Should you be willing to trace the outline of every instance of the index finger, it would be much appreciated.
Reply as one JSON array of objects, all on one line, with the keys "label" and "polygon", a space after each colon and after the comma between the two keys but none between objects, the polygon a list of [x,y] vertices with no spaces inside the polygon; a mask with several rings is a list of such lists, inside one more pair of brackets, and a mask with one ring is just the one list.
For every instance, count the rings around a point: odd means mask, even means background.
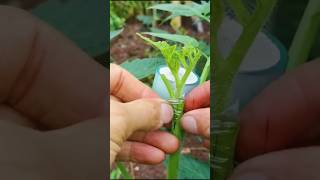
[{"label": "index finger", "polygon": [[131,101],[142,98],[149,98],[158,97],[158,95],[147,86],[134,77],[133,75],[119,66],[115,64],[110,64],[110,91],[111,95],[115,96],[123,101],[128,102],[126,101]]},{"label": "index finger", "polygon": [[185,107],[186,111],[189,111],[195,109],[207,107],[210,105],[210,81],[208,81],[203,84],[197,87],[190,92],[187,96],[185,102]]}]

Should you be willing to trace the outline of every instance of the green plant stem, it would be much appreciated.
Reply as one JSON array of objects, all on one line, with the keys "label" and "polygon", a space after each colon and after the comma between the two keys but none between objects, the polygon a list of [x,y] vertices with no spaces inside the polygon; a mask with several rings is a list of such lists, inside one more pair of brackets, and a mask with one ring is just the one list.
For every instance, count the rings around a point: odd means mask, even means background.
[{"label": "green plant stem", "polygon": [[[171,133],[177,137],[180,142],[183,142],[184,133],[183,130],[180,125],[180,121],[183,114],[184,107],[184,103],[183,99],[174,99],[171,101],[169,100],[173,108],[174,112],[174,116],[172,122],[173,123],[172,126]],[[170,155],[169,154],[169,159],[167,171],[167,179],[178,179],[179,166],[180,158],[180,147],[176,152]],[[180,146],[181,148],[181,143]]]},{"label": "green plant stem", "polygon": [[157,14],[157,10],[156,9],[152,9],[152,13],[153,19],[152,24],[152,28],[156,28],[156,23],[158,20]]},{"label": "green plant stem", "polygon": [[207,60],[202,72],[201,76],[200,77],[200,84],[203,84],[206,80],[208,76],[210,69],[210,57],[211,56],[207,57]]},{"label": "green plant stem", "polygon": [[161,74],[161,78],[165,85],[169,93],[170,97],[174,97],[174,91],[172,87],[171,86],[170,82],[169,81],[165,76],[166,75]]},{"label": "green plant stem", "polygon": [[286,70],[290,70],[294,69],[305,62],[307,60],[312,47],[314,44],[317,36],[319,32],[320,24],[320,1],[318,0],[309,0],[309,2],[304,14],[297,31],[290,48],[289,51],[289,62]]},{"label": "green plant stem", "polygon": [[250,18],[250,14],[246,7],[245,6],[242,2],[242,0],[228,0],[229,3],[231,8],[233,9],[238,20],[242,25],[247,24]]}]

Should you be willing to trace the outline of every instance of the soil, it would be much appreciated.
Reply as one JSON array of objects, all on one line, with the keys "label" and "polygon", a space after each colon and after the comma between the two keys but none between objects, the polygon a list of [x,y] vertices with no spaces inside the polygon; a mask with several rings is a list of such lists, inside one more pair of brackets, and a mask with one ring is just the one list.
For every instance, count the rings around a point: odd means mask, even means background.
[{"label": "soil", "polygon": [[142,58],[146,56],[146,54],[145,54],[150,48],[151,47],[146,44],[145,44],[143,40],[136,35],[137,32],[139,32],[143,31],[143,25],[139,23],[133,19],[129,19],[126,24],[124,28],[124,31],[115,39],[111,42],[110,51],[111,56],[114,61],[119,64],[130,58]]},{"label": "soil", "polygon": [[[148,56],[146,55],[153,52],[150,46],[146,44],[143,40],[136,35],[137,32],[143,32],[149,30],[134,17],[127,20],[125,24],[126,24],[123,32],[111,42],[111,46],[110,53],[112,59],[115,63],[120,64],[125,61],[129,59],[138,58],[143,58]],[[163,164],[155,165],[148,165],[130,162],[125,164],[135,179],[165,179],[166,175],[166,170]],[[196,158],[201,160],[208,161],[209,159],[209,150],[205,148],[201,142],[200,143],[200,138],[190,134],[186,134],[184,146],[182,153],[189,154]],[[190,18],[182,18],[182,25],[188,35],[195,37],[199,40],[205,40],[209,45],[210,39],[210,33],[209,26],[204,23],[204,32],[202,33],[197,32],[192,23]],[[169,24],[164,24],[157,28],[167,31],[171,33],[176,33]]]}]

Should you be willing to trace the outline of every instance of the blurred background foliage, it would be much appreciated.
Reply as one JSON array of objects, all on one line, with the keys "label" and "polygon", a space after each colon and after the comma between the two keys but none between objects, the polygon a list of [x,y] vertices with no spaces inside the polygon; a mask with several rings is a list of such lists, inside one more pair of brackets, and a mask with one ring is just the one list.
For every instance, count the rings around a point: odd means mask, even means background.
[{"label": "blurred background foliage", "polygon": [[71,0],[0,0],[0,4],[13,6],[25,9],[29,11],[62,33],[71,40],[79,47],[101,64],[108,68],[107,51],[108,33],[106,17],[107,17],[107,13],[106,9],[108,1]]},{"label": "blurred background foliage", "polygon": [[[295,33],[299,25],[301,19],[303,15],[305,9],[309,1],[307,0],[279,0],[279,2],[274,13],[273,17],[272,17],[270,25],[271,27],[269,28],[272,34],[273,34],[285,45],[288,49],[293,39]],[[320,39],[319,34],[310,56],[310,59],[317,57],[320,57]]]},{"label": "blurred background foliage", "polygon": [[[105,18],[107,14],[106,9],[108,1],[69,0],[0,0],[0,4],[14,6],[33,11],[33,13],[57,29],[61,31],[91,56],[99,60],[102,64],[106,64],[101,58],[102,56],[106,57],[107,51],[106,42],[108,42],[107,36],[107,22]],[[280,0],[273,15],[268,24],[268,30],[273,34],[288,48],[291,42],[307,4],[309,0]],[[119,12],[117,8],[114,8],[114,14],[118,13],[122,16],[128,17],[144,7],[146,3],[142,3],[138,1],[124,1],[124,6],[127,3],[131,3],[134,5],[126,11],[121,11]],[[319,37],[311,54],[311,58],[320,56],[320,39]],[[123,20],[116,22],[120,25]]]}]

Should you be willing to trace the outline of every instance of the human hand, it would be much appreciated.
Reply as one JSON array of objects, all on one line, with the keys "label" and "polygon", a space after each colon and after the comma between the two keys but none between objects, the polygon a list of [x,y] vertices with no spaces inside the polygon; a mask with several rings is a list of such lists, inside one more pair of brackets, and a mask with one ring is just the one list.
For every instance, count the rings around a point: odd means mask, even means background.
[{"label": "human hand", "polygon": [[237,167],[231,179],[233,180],[242,179],[248,180],[269,179],[282,179],[299,180],[304,179],[313,180],[320,179],[318,170],[320,166],[320,149],[319,145],[320,133],[320,85],[319,81],[320,73],[320,60],[316,60],[302,66],[295,71],[287,74],[270,85],[247,106],[240,114],[240,130],[238,138],[237,151],[237,159],[244,162]]},{"label": "human hand", "polygon": [[202,85],[192,90],[187,96],[185,101],[185,105],[186,113],[183,115],[182,120],[182,127],[188,132],[194,134],[199,135],[205,138],[204,143],[205,146],[209,148],[210,144],[210,139],[209,141],[210,135],[210,81],[207,81]]},{"label": "human hand", "polygon": [[169,123],[171,120],[173,115],[173,111],[170,105],[163,100],[159,99],[157,95],[148,87],[136,79],[126,71],[115,64],[111,64],[110,67],[110,135],[110,165],[114,160],[117,154],[117,160],[141,162],[151,164],[156,164],[163,161],[166,153],[171,153],[177,150],[178,146],[178,139],[170,133],[157,130],[165,123]]},{"label": "human hand", "polygon": [[108,71],[83,52],[58,32],[25,11],[4,6],[0,6],[0,100],[0,153],[1,179],[76,179],[80,180],[89,179],[102,179],[105,175],[107,166],[104,157],[106,157],[107,107],[107,79]]}]

